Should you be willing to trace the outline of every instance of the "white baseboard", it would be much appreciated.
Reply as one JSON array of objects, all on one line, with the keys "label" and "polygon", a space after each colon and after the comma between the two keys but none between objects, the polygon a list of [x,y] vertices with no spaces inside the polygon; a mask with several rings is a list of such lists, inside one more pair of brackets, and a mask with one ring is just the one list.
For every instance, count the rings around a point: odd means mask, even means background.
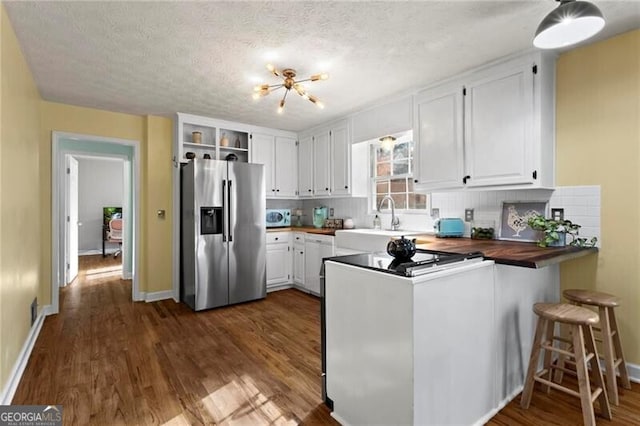
[{"label": "white baseboard", "polygon": [[627,363],[627,369],[630,379],[630,381],[640,384],[640,365],[629,363]]},{"label": "white baseboard", "polygon": [[281,290],[293,288],[295,286],[291,283],[282,283],[284,284],[280,284],[269,286],[268,285],[266,290],[267,292],[268,293]]},{"label": "white baseboard", "polygon": [[122,277],[126,280],[130,280],[133,279],[133,276],[132,272],[128,272],[123,271]]},{"label": "white baseboard", "polygon": [[46,316],[51,314],[52,309],[50,305],[44,305],[41,310],[30,330],[18,356],[10,373],[7,382],[0,395],[0,405],[10,405],[13,399],[14,395],[25,369],[34,346],[43,324]]},{"label": "white baseboard", "polygon": [[163,291],[153,292],[144,293],[144,298],[145,302],[152,302],[169,299],[174,299],[174,294],[173,290],[167,290]]}]

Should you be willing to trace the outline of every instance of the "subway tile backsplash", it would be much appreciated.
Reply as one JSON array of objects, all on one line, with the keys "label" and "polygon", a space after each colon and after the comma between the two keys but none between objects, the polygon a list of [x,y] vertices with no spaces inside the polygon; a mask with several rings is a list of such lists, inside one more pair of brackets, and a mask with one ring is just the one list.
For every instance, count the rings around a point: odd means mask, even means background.
[{"label": "subway tile backsplash", "polygon": [[[440,208],[440,217],[464,217],[464,208],[473,208],[476,221],[492,220],[499,227],[503,201],[546,201],[549,208],[563,208],[565,218],[581,225],[580,237],[597,237],[599,246],[601,237],[600,230],[600,186],[565,186],[550,190],[538,189],[502,191],[447,192],[431,194],[431,208]],[[363,228],[372,228],[375,213],[370,215],[367,198],[328,198],[308,200],[267,200],[267,208],[302,208],[305,215],[302,222],[306,225],[312,225],[312,209],[317,206],[326,206],[334,209],[334,218],[352,218],[356,227]],[[398,214],[401,229],[420,231],[433,231],[433,218],[426,214]],[[390,227],[390,214],[380,214],[383,228]],[[466,236],[470,231],[470,227],[467,223]]]}]

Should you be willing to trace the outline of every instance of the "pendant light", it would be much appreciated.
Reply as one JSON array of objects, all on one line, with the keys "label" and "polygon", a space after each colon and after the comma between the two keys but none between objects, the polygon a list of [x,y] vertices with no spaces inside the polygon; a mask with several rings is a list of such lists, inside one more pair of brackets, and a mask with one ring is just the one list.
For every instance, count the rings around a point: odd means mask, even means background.
[{"label": "pendant light", "polygon": [[562,0],[558,0],[560,5],[545,17],[539,25],[533,41],[534,46],[543,49],[550,49],[566,47],[578,43],[591,37],[598,33],[604,27],[605,23],[604,17],[598,7],[588,1]]},{"label": "pendant light", "polygon": [[396,138],[390,135],[380,138],[379,141],[381,142],[381,146],[384,150],[389,151],[393,148],[394,144],[395,144]]}]

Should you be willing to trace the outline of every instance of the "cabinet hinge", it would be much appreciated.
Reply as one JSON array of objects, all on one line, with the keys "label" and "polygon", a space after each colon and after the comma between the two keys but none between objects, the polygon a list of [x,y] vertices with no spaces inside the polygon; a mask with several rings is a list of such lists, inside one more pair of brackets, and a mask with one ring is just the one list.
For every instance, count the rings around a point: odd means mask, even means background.
[{"label": "cabinet hinge", "polygon": [[68,269],[70,269],[70,265],[68,262],[66,265],[67,270]]},{"label": "cabinet hinge", "polygon": [[70,222],[70,216],[67,216],[67,222]]},{"label": "cabinet hinge", "polygon": [[299,146],[299,141],[296,141],[295,144],[295,146]]},{"label": "cabinet hinge", "polygon": [[537,172],[535,169],[532,174],[534,180],[537,179]]},{"label": "cabinet hinge", "polygon": [[466,92],[466,88],[463,88],[463,96],[466,96],[467,90]]},{"label": "cabinet hinge", "polygon": [[538,71],[537,65],[533,65],[532,70],[533,74],[537,74],[537,69]]},{"label": "cabinet hinge", "polygon": [[253,135],[251,134],[250,133],[249,138],[252,139]]},{"label": "cabinet hinge", "polygon": [[329,131],[329,135],[331,138],[332,134],[332,131]]},{"label": "cabinet hinge", "polygon": [[67,174],[70,174],[70,168],[67,168],[66,171]]}]

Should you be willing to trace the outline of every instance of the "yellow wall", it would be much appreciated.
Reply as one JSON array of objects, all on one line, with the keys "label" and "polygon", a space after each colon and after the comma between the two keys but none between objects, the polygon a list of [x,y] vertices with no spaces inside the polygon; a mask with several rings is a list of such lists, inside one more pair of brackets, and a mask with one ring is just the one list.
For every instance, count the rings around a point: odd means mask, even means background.
[{"label": "yellow wall", "polygon": [[39,274],[39,249],[41,242],[39,229],[40,219],[39,186],[39,95],[30,71],[23,56],[4,7],[0,5],[0,33],[1,59],[0,74],[1,78],[0,103],[3,107],[0,111],[0,389],[4,388],[11,370],[30,330],[30,304],[38,294],[41,281]]},{"label": "yellow wall", "polygon": [[[52,131],[57,131],[116,138],[136,140],[140,142],[141,152],[140,212],[141,218],[140,291],[147,292],[171,290],[172,286],[171,237],[171,213],[172,197],[171,184],[172,120],[161,117],[133,115],[42,101],[40,105],[41,121],[40,133],[41,203],[46,208],[42,210],[41,232],[42,236],[41,257],[42,261],[41,270],[45,283],[51,283],[51,222],[49,214],[51,203],[51,139]],[[42,286],[42,299],[49,304],[51,299],[49,284]],[[157,219],[156,214],[157,209],[164,209],[168,212],[165,220]]]},{"label": "yellow wall", "polygon": [[[145,250],[147,270],[146,275],[146,292],[152,292],[172,289],[172,253],[171,249],[172,245],[172,158],[173,122],[168,119],[159,117],[147,116],[147,123],[146,181],[145,204],[148,213],[145,221],[146,227],[145,231],[147,236],[144,240],[147,245]],[[160,219],[155,212],[161,209],[165,210],[165,219]]]},{"label": "yellow wall", "polygon": [[640,29],[607,40],[570,51],[560,56],[557,63],[557,185],[601,185],[601,249],[599,255],[561,264],[561,282],[563,288],[592,288],[622,297],[622,306],[616,310],[627,362],[640,364],[640,128]]}]

